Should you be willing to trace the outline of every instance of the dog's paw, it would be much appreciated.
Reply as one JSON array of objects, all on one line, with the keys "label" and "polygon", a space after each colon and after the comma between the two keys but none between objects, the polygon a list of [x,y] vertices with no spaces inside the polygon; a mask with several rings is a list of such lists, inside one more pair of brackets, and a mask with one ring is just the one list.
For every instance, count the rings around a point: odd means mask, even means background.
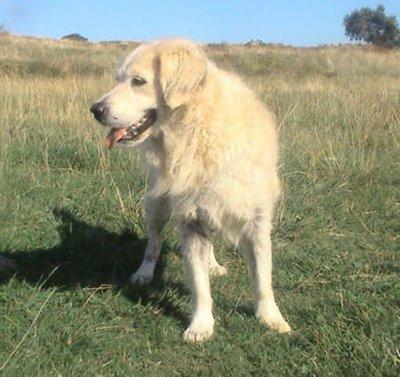
[{"label": "dog's paw", "polygon": [[289,324],[283,319],[280,320],[272,319],[265,320],[260,318],[260,321],[267,325],[271,330],[274,330],[279,332],[280,333],[285,333],[287,334],[291,332],[292,330]]},{"label": "dog's paw", "polygon": [[226,274],[227,274],[228,271],[227,268],[218,264],[211,266],[210,271],[212,276],[222,276]]},{"label": "dog's paw", "polygon": [[205,340],[211,338],[211,337],[213,333],[213,325],[197,323],[194,323],[189,326],[185,331],[183,335],[183,338],[185,342],[200,342]]},{"label": "dog's paw", "polygon": [[199,313],[194,316],[189,326],[185,331],[183,336],[184,341],[189,342],[199,342],[210,338],[213,334],[214,320],[212,314]]},{"label": "dog's paw", "polygon": [[290,325],[286,322],[282,315],[281,315],[280,312],[277,313],[270,314],[266,313],[256,313],[257,318],[264,324],[272,330],[276,330],[280,333],[290,333],[291,329]]},{"label": "dog's paw", "polygon": [[141,286],[146,285],[150,283],[153,277],[153,275],[151,274],[147,274],[137,271],[129,277],[129,283],[133,285],[139,285]]}]

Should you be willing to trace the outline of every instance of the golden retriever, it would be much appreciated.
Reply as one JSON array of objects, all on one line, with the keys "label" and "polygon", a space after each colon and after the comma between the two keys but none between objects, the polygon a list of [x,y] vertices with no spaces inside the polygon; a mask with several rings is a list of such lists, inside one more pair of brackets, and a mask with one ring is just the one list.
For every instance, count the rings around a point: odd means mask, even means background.
[{"label": "golden retriever", "polygon": [[214,323],[209,278],[210,273],[223,274],[227,271],[214,258],[212,240],[215,234],[220,233],[233,243],[243,248],[249,264],[255,287],[256,315],[266,325],[281,332],[290,332],[290,327],[283,317],[275,301],[272,287],[271,222],[275,205],[280,193],[280,185],[277,172],[278,142],[274,117],[237,76],[219,69],[196,44],[186,40],[174,39],[155,42],[139,46],[125,59],[118,70],[116,87],[97,101],[90,109],[95,118],[110,130],[105,141],[108,147],[140,147],[145,153],[151,186],[146,196],[145,206],[148,226],[148,241],[142,264],[129,280],[137,285],[151,281],[162,244],[161,230],[171,214],[179,224],[185,268],[192,292],[192,315],[190,324],[184,333],[185,341],[201,341],[212,336]]}]

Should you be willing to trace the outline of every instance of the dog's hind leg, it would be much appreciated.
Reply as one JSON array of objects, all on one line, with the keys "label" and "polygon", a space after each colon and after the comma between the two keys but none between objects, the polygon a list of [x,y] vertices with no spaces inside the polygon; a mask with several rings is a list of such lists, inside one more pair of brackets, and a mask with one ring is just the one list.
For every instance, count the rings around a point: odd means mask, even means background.
[{"label": "dog's hind leg", "polygon": [[168,220],[169,216],[168,200],[164,197],[161,196],[153,198],[147,197],[145,203],[145,209],[147,222],[148,236],[148,240],[144,255],[143,261],[137,271],[128,278],[132,284],[144,285],[149,283],[152,279],[154,274],[154,270],[161,250],[163,241],[162,230]]},{"label": "dog's hind leg", "polygon": [[250,268],[255,287],[256,309],[256,315],[258,319],[272,329],[276,330],[283,333],[287,333],[291,331],[290,327],[283,317],[275,301],[272,285],[272,263],[271,240],[270,234],[271,228],[271,223],[267,215],[265,219],[262,215],[257,217],[253,224],[249,226],[248,231],[242,243],[245,249],[246,255]]},{"label": "dog's hind leg", "polygon": [[182,251],[186,272],[190,285],[192,296],[192,312],[191,323],[184,333],[184,340],[191,342],[202,341],[212,336],[214,323],[212,312],[212,303],[209,274],[210,270],[210,254],[212,250],[212,245],[209,239],[199,228],[198,224],[189,224],[184,225],[182,232]]},{"label": "dog's hind leg", "polygon": [[[210,238],[216,233],[216,231],[210,223],[209,219],[210,217],[208,211],[200,207],[197,207],[196,212],[197,219],[199,226],[201,223],[201,231]],[[214,249],[213,245],[211,243],[211,248],[209,260],[209,266],[211,275],[218,276],[224,276],[227,272],[227,268],[220,265],[215,258]]]},{"label": "dog's hind leg", "polygon": [[215,256],[213,249],[213,245],[211,245],[211,250],[209,260],[210,271],[211,275],[216,276],[222,276],[226,274],[227,272],[227,268],[219,264],[216,259]]}]

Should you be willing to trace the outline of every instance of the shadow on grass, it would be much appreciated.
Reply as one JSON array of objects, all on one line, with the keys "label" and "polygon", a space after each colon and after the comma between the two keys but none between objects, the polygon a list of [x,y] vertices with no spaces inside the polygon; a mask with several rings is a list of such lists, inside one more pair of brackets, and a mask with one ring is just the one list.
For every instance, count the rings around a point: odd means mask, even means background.
[{"label": "shadow on grass", "polygon": [[182,322],[186,322],[188,313],[184,313],[162,292],[166,289],[174,289],[181,295],[188,295],[187,289],[182,284],[164,280],[165,257],[169,249],[164,249],[158,262],[153,280],[147,287],[129,287],[126,282],[130,274],[137,269],[141,262],[146,241],[130,231],[126,231],[121,234],[112,233],[102,227],[90,225],[78,219],[72,214],[65,210],[53,210],[54,215],[60,222],[59,230],[60,243],[52,248],[26,251],[2,252],[0,256],[16,263],[13,271],[0,271],[0,284],[6,283],[9,279],[14,278],[40,288],[56,287],[60,290],[72,290],[78,287],[86,288],[91,287],[95,288],[104,285],[110,285],[117,291],[121,291],[125,297],[134,303],[139,301],[145,305],[150,304],[157,307],[164,314],[175,318]]}]

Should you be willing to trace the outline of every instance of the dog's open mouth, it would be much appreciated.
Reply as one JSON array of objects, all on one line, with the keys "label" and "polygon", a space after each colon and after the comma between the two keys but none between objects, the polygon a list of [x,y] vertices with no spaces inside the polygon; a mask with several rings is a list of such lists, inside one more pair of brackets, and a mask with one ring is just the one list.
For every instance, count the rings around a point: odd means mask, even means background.
[{"label": "dog's open mouth", "polygon": [[133,124],[128,127],[116,128],[112,128],[105,140],[105,144],[108,148],[112,148],[115,144],[120,143],[127,143],[134,140],[139,139],[141,134],[142,134],[152,126],[157,118],[157,114],[155,109],[151,109],[146,111],[143,117],[137,123]]}]

